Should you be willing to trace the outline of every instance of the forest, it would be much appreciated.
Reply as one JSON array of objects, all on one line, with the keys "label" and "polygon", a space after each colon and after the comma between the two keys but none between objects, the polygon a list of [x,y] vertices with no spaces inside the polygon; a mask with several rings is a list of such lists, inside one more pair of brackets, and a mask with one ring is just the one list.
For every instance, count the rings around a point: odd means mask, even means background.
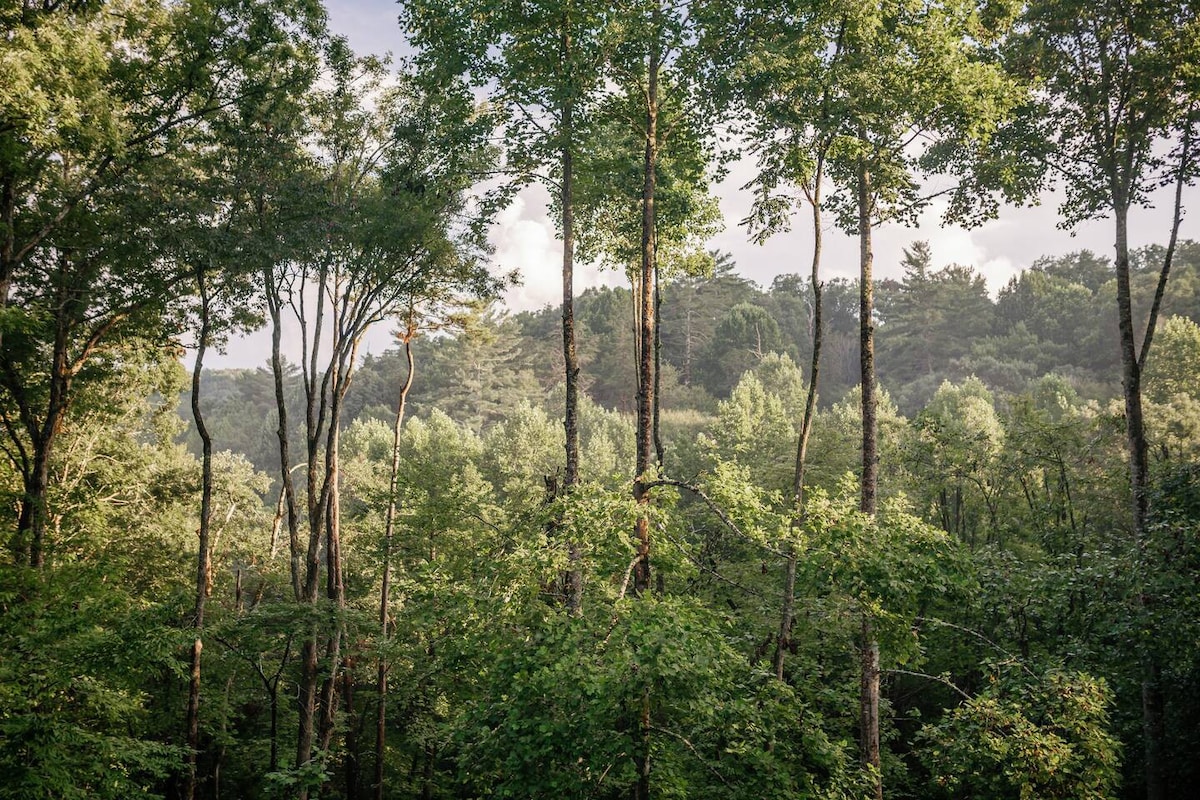
[{"label": "forest", "polygon": [[[1200,119],[1200,16],[1181,0],[403,0],[395,6],[398,60],[356,54],[317,0],[0,0],[0,799],[752,798],[766,800],[1164,800],[1193,797],[1200,768],[1200,249],[1185,224]],[[970,228],[1050,196],[1062,228],[1101,219],[1112,239],[1030,262],[1002,286],[988,286],[980,264],[949,263],[915,230],[894,278],[877,277],[874,235],[943,209],[942,226]],[[496,217],[532,185],[546,192],[561,246],[562,303],[514,313],[500,299],[523,276],[494,257]],[[709,242],[726,225],[760,241],[803,227],[813,247],[764,287]],[[753,165],[747,218],[722,220],[717,187],[735,165]],[[833,230],[855,238],[856,278],[831,276],[824,242]],[[265,341],[259,368],[211,369],[215,355],[252,346]],[[603,266],[629,279],[621,288],[578,285],[578,266]],[[1130,219],[1155,221],[1150,246]]]}]

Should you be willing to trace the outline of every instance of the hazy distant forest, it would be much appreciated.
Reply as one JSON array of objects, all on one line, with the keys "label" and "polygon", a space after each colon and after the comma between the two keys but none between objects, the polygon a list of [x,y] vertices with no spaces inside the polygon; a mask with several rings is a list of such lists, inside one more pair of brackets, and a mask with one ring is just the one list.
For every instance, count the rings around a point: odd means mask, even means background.
[{"label": "hazy distant forest", "polygon": [[[1200,250],[1185,222],[1200,102],[1200,20],[1194,3],[1157,0],[677,0],[412,0],[396,5],[399,62],[356,56],[314,0],[0,0],[0,738],[0,798],[658,798],[1014,800],[1195,797],[1200,770]],[[976,265],[946,263],[914,232],[897,280],[876,278],[872,236],[940,203],[948,226],[974,226],[1055,188],[1061,225],[1104,219],[1112,238],[1030,264],[1006,285],[987,287]],[[488,228],[519,190],[543,185],[562,241],[563,304],[513,315],[497,302],[516,277],[491,262]],[[804,227],[815,244],[769,286],[755,285],[707,242],[723,223],[760,238]],[[713,189],[735,159],[754,165],[749,218],[721,221]],[[214,352],[265,328],[272,343],[258,370],[206,370]],[[820,243],[835,228],[858,240],[857,279],[831,278]],[[575,266],[601,264],[629,278],[626,288],[579,290]],[[1130,246],[1130,212],[1152,206],[1156,246]],[[365,334],[394,330],[394,348],[364,357]]]}]

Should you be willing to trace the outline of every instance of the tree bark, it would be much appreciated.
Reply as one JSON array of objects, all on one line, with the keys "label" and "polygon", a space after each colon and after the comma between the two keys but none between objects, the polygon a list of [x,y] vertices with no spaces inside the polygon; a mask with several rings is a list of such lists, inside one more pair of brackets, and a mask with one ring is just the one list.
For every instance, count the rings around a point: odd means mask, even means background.
[{"label": "tree bark", "polygon": [[281,309],[282,304],[273,270],[267,269],[264,274],[268,307],[271,323],[272,339],[271,362],[277,417],[276,432],[280,457],[281,502],[285,505],[289,539],[289,564],[294,599],[299,602],[303,596],[300,560],[299,516],[294,482],[292,476],[285,381],[281,349],[282,331]]},{"label": "tree bark", "polygon": [[[405,379],[399,391],[396,415],[393,428],[392,457],[389,476],[388,506],[385,518],[383,569],[381,584],[379,618],[381,641],[386,645],[389,631],[388,616],[390,596],[391,555],[397,507],[396,496],[400,458],[400,440],[406,408],[407,397],[415,376],[415,365],[411,342],[416,332],[414,320],[410,314],[407,329],[403,338],[407,368]],[[385,655],[381,654],[377,669],[377,707],[374,775],[374,795],[377,800],[383,800],[384,788],[384,758],[386,750],[386,706],[388,665]]]},{"label": "tree bark", "polygon": [[29,565],[39,570],[45,566],[47,504],[53,448],[65,422],[74,371],[70,355],[71,316],[79,301],[67,285],[69,254],[60,252],[55,304],[55,333],[52,348],[48,396],[44,418],[39,423],[33,410],[24,399],[14,367],[6,364],[6,376],[10,382],[10,388],[18,398],[22,422],[27,431],[33,451],[31,469],[23,474],[23,493],[20,505],[14,549],[20,564],[27,552]]},{"label": "tree bark", "polygon": [[197,782],[197,760],[199,748],[199,715],[201,696],[201,662],[206,605],[211,585],[210,536],[213,489],[212,439],[201,409],[202,370],[210,333],[210,300],[202,267],[198,268],[196,274],[200,299],[200,330],[198,336],[196,357],[192,373],[191,412],[202,445],[201,476],[201,501],[198,534],[198,550],[193,621],[194,638],[191,653],[189,689],[186,717],[186,771],[183,792],[184,800],[194,799]]},{"label": "tree bark", "polygon": [[[1145,434],[1141,386],[1141,362],[1136,344],[1132,309],[1128,230],[1128,203],[1124,192],[1114,183],[1115,259],[1114,264],[1117,280],[1118,315],[1131,501],[1133,533],[1140,559],[1146,561],[1149,514],[1148,484],[1149,480],[1148,447]],[[1160,670],[1153,653],[1143,654],[1142,698],[1143,748],[1147,800],[1165,800],[1163,701],[1158,678]],[[1139,592],[1138,604],[1149,625],[1149,599],[1144,589]],[[1148,325],[1147,336],[1153,334],[1152,319]]]},{"label": "tree bark", "polygon": [[[562,327],[565,391],[564,427],[565,431],[565,466],[563,490],[569,494],[579,481],[578,384],[580,374],[575,335],[573,272],[575,244],[573,150],[574,145],[575,107],[573,99],[568,97],[562,104],[561,132],[563,140],[560,150],[561,182],[561,222],[563,242],[562,265]],[[568,567],[565,577],[565,598],[568,612],[575,617],[582,613],[582,585],[581,552],[578,542],[568,541],[567,545]],[[561,39],[560,62],[569,73],[572,51],[569,14],[564,17]]]},{"label": "tree bark", "polygon": [[[860,357],[862,436],[862,459],[860,511],[873,517],[876,513],[878,476],[877,411],[874,360],[873,285],[872,217],[873,192],[870,171],[865,161],[860,161],[858,169],[858,199],[860,254]],[[864,766],[872,773],[872,792],[876,800],[882,800],[883,794],[879,736],[879,647],[873,636],[870,619],[864,610],[862,622],[860,701],[861,752]]]},{"label": "tree bark", "polygon": [[[658,73],[660,68],[658,46],[653,46],[649,60],[646,117],[646,136],[643,171],[641,259],[640,280],[639,371],[638,392],[636,476],[633,495],[639,504],[646,505],[650,501],[643,477],[654,463],[655,454],[653,430],[656,380],[654,355],[656,250],[655,209],[656,177],[658,155],[657,127],[658,115]],[[639,558],[634,575],[633,593],[637,596],[650,589],[650,542],[648,512],[642,512],[637,521],[637,542]]]},{"label": "tree bark", "polygon": [[[792,489],[793,511],[789,526],[793,534],[803,525],[805,510],[804,484],[808,443],[814,417],[819,382],[823,327],[822,290],[819,275],[822,247],[821,209],[819,187],[823,172],[819,159],[815,180],[816,189],[811,198],[814,242],[810,281],[813,295],[813,343],[810,367],[810,377],[797,445]],[[794,622],[795,590],[798,552],[794,542],[789,542],[785,576],[781,622],[774,655],[773,666],[776,677],[781,682],[784,678],[784,655],[791,643],[791,633]]]},{"label": "tree bark", "polygon": [[860,367],[862,431],[861,444],[862,454],[860,511],[871,516],[875,513],[878,476],[877,427],[877,407],[874,360],[873,286],[872,215],[873,192],[870,172],[865,162],[859,162],[857,192],[860,251]]},{"label": "tree bark", "polygon": [[[643,168],[642,219],[640,286],[639,366],[637,436],[637,475],[634,485],[634,497],[642,508],[636,527],[638,560],[635,568],[633,589],[635,596],[640,597],[651,588],[649,513],[649,491],[646,485],[646,476],[654,462],[654,419],[656,379],[655,370],[656,284],[657,269],[655,201],[658,153],[659,72],[661,68],[660,44],[656,41],[651,43],[647,72],[645,133],[646,137]],[[648,685],[643,694],[638,718],[639,734],[634,758],[636,771],[635,799],[646,800],[650,797],[651,760],[651,692]],[[656,6],[652,23],[657,31],[662,11]]]},{"label": "tree bark", "polygon": [[657,261],[654,268],[655,272],[654,283],[654,305],[655,309],[654,324],[654,379],[652,435],[656,457],[656,463],[661,472],[665,467],[665,460],[664,447],[661,435],[661,353],[662,349],[661,336],[661,312],[662,298]]},{"label": "tree bark", "polygon": [[860,732],[862,746],[861,756],[863,767],[871,773],[872,787],[872,797],[878,800],[883,799],[879,726],[880,672],[879,645],[874,636],[870,620],[864,611],[862,620],[861,639]]}]

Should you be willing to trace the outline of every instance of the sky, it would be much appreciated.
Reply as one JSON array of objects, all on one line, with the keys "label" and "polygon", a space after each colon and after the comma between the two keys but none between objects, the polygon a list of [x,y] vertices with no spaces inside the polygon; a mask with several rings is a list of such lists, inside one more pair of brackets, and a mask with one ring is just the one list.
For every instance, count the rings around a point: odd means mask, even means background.
[{"label": "sky", "polygon": [[[901,278],[903,249],[922,239],[929,242],[935,269],[953,263],[971,266],[984,275],[993,296],[1014,276],[1041,257],[1088,249],[1106,257],[1112,255],[1113,231],[1111,220],[1095,220],[1065,231],[1058,226],[1058,196],[1047,193],[1038,205],[1024,208],[1002,207],[998,218],[972,230],[940,225],[941,207],[935,203],[922,214],[915,229],[894,222],[876,229],[874,240],[876,278]],[[511,206],[498,215],[491,234],[495,272],[519,271],[522,283],[508,292],[503,301],[511,311],[531,310],[561,303],[561,247],[553,221],[548,216],[548,198],[543,189],[529,188],[518,195]],[[741,188],[753,177],[753,163],[737,162],[716,189],[726,228],[711,241],[709,248],[731,253],[739,274],[767,288],[777,274],[810,272],[812,240],[807,215],[798,215],[795,229],[757,246],[739,223],[748,213],[752,197]],[[405,45],[394,0],[326,0],[331,30],[346,37],[358,54],[404,53]],[[1171,190],[1165,189],[1153,198],[1155,208],[1134,210],[1129,221],[1132,246],[1167,242],[1170,223]],[[858,275],[858,241],[827,224],[824,234],[823,276],[852,278]],[[253,367],[265,363],[268,337],[260,333],[232,344],[227,353],[211,360],[214,367]],[[622,285],[626,280],[621,272],[579,265],[575,274],[577,293],[593,285]],[[390,336],[383,326],[364,343],[363,352],[380,352],[391,345]],[[1200,238],[1195,222],[1185,217],[1181,237]],[[1186,192],[1184,207],[1200,202],[1200,187]]]}]

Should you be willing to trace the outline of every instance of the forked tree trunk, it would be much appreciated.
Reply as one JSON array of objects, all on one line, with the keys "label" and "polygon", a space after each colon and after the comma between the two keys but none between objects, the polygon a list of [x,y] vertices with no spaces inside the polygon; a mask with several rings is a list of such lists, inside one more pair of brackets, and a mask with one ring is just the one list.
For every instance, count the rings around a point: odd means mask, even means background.
[{"label": "forked tree trunk", "polygon": [[[1129,472],[1133,531],[1140,559],[1146,559],[1149,508],[1148,485],[1148,448],[1145,435],[1141,385],[1141,366],[1136,346],[1132,307],[1128,231],[1128,205],[1122,193],[1114,190],[1115,206],[1115,268],[1117,280],[1118,316]],[[1164,706],[1159,679],[1160,671],[1153,653],[1147,650],[1142,657],[1142,681],[1141,690],[1143,749],[1147,800],[1165,800],[1165,789],[1163,746],[1164,732]],[[1148,596],[1143,589],[1138,596],[1139,609],[1148,617],[1150,612]]]},{"label": "forked tree trunk", "polygon": [[[27,553],[29,566],[40,570],[45,566],[47,506],[52,451],[65,423],[74,371],[70,353],[70,314],[77,301],[66,285],[69,255],[60,253],[56,294],[55,332],[50,365],[49,390],[44,418],[39,425],[31,408],[23,407],[21,416],[28,433],[32,450],[31,469],[23,473],[23,490],[15,539],[18,564],[24,561]],[[11,384],[15,390],[18,384],[15,377]]]}]

